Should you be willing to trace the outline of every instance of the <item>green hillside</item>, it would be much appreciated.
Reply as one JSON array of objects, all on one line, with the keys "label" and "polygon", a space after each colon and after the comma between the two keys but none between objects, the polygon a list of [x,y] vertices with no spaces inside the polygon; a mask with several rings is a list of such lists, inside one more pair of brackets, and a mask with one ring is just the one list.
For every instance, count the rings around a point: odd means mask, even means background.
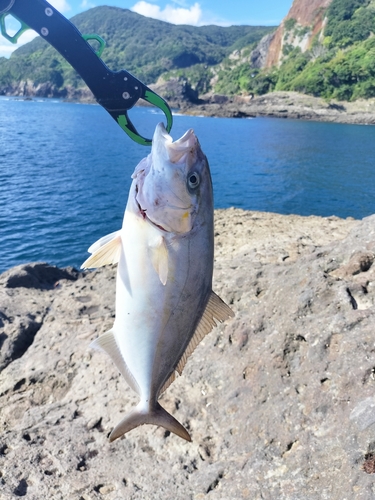
[{"label": "green hillside", "polygon": [[[334,98],[341,100],[354,100],[358,98],[366,98],[375,97],[375,0],[333,0],[325,13],[328,20],[323,33],[317,33],[313,39],[309,50],[302,52],[299,46],[284,45],[284,58],[280,67],[265,71],[253,71],[248,68],[243,69],[248,77],[245,91],[260,94],[275,90],[296,91],[329,99]],[[285,25],[285,30],[301,30],[294,19],[289,19]]]},{"label": "green hillside", "polygon": [[[174,25],[139,15],[126,9],[103,6],[91,9],[72,18],[73,22],[83,34],[95,33],[101,36],[107,44],[102,57],[111,70],[126,69],[147,84],[155,82],[159,76],[168,71],[181,68],[202,67],[206,69],[219,63],[234,50],[256,44],[266,33],[275,28],[265,27],[237,26],[226,27],[210,26],[197,27],[181,25]],[[63,88],[68,85],[78,88],[83,86],[83,82],[65,60],[44,40],[39,37],[15,51],[9,59],[0,58],[0,90],[19,81],[30,80],[36,84],[50,82],[57,88]]]}]

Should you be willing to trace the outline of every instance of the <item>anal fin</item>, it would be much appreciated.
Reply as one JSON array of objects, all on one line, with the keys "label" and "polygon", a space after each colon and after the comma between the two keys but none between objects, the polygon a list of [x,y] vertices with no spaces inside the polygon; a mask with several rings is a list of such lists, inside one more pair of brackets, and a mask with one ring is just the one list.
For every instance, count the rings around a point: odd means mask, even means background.
[{"label": "anal fin", "polygon": [[176,369],[180,376],[186,364],[188,358],[193,352],[197,346],[201,341],[217,324],[216,322],[221,323],[234,316],[232,309],[217,295],[212,290],[206,307],[193,336],[190,341],[185,351],[179,361],[176,368]]},{"label": "anal fin", "polygon": [[129,386],[130,386],[139,396],[140,392],[138,384],[130,371],[127,366],[119,349],[115,338],[112,330],[110,330],[103,334],[90,343],[90,347],[99,350],[106,352],[111,358],[114,363],[120,372],[124,377]]}]

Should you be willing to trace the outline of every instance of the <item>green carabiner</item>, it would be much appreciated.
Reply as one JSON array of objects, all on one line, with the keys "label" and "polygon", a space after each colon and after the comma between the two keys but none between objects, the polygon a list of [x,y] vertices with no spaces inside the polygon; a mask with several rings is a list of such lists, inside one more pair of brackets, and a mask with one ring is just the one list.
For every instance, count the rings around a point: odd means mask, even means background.
[{"label": "green carabiner", "polygon": [[[173,118],[172,113],[168,105],[165,100],[155,93],[146,87],[142,97],[142,99],[157,107],[165,114],[167,121],[166,129],[169,134],[172,127],[173,122]],[[132,140],[139,144],[143,145],[148,146],[152,145],[152,139],[145,138],[139,134],[130,120],[126,113],[125,114],[121,114],[116,117],[116,121]],[[115,116],[111,113],[114,118]]]},{"label": "green carabiner", "polygon": [[[9,41],[14,44],[16,44],[19,38],[23,33],[29,29],[30,29],[30,27],[14,15],[6,12],[0,16],[0,31],[2,35],[5,38]],[[18,31],[12,36],[11,35],[7,33],[7,30],[5,22],[6,17],[9,16],[9,15],[18,21],[21,25]]]},{"label": "green carabiner", "polygon": [[95,51],[95,54],[99,57],[101,57],[102,54],[106,44],[105,40],[103,38],[96,34],[85,34],[87,35],[82,35],[82,37],[85,41],[94,40],[98,42],[99,44],[99,49]]}]

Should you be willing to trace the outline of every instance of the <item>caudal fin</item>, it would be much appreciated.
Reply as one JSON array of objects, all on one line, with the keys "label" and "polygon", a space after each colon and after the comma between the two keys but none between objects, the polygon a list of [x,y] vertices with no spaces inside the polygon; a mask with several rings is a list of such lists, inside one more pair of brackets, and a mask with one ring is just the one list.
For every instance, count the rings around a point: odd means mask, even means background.
[{"label": "caudal fin", "polygon": [[163,427],[169,431],[190,442],[191,442],[191,437],[185,428],[157,402],[156,407],[148,412],[143,409],[139,408],[139,405],[130,413],[114,428],[109,437],[110,442],[111,442],[133,429],[144,424],[151,424]]}]

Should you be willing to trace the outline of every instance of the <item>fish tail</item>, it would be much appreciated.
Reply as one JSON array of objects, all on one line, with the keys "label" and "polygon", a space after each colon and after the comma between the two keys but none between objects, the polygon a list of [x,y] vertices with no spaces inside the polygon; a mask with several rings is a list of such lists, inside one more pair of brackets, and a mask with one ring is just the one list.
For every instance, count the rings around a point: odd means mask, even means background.
[{"label": "fish tail", "polygon": [[138,406],[131,412],[114,428],[109,437],[110,442],[111,442],[133,429],[144,424],[151,424],[160,426],[186,440],[191,442],[191,437],[185,428],[157,402],[155,407],[148,411],[146,411]]}]

